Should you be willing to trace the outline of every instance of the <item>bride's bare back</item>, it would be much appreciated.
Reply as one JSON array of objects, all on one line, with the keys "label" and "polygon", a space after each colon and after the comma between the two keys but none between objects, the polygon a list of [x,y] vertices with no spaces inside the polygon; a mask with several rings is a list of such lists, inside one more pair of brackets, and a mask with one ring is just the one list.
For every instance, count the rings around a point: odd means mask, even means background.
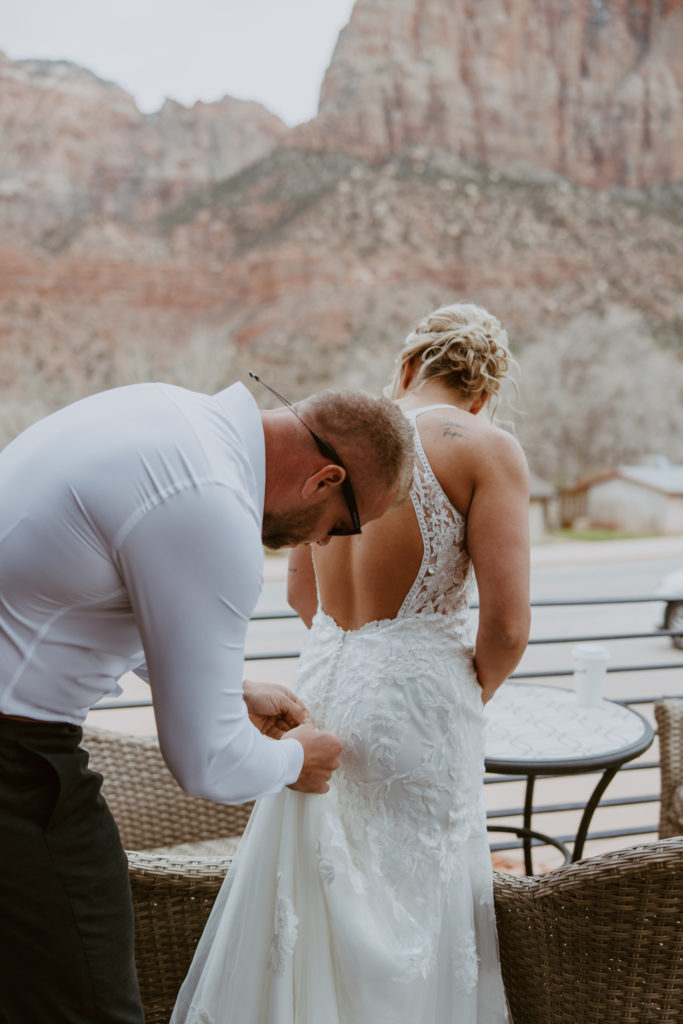
[{"label": "bride's bare back", "polygon": [[[477,673],[488,697],[520,660],[528,634],[528,489],[526,463],[517,443],[511,436],[460,407],[428,409],[418,416],[418,428],[423,449],[435,476],[451,505],[466,520],[466,542],[477,580],[480,608],[476,650]],[[358,629],[367,622],[396,617],[421,567],[424,545],[413,502],[409,499],[401,507],[366,525],[359,537],[335,538],[327,545],[316,547],[314,556],[321,606],[344,630]],[[309,548],[294,554],[290,569],[308,578],[309,619],[316,603]],[[433,404],[427,399],[439,397],[427,388],[400,401],[406,410]],[[292,579],[292,594],[297,589]]]},{"label": "bride's bare back", "polygon": [[[405,358],[396,397],[404,411],[426,409],[416,418],[419,438],[430,468],[450,504],[465,520],[465,543],[475,572],[480,606],[475,656],[479,679],[486,699],[516,666],[527,643],[529,623],[528,471],[523,453],[515,438],[477,415],[486,403],[486,392],[472,398],[440,376],[419,379],[420,357]],[[409,499],[403,505],[366,525],[357,537],[336,537],[313,551],[321,608],[345,630],[356,630],[368,622],[396,617],[420,569],[425,549],[413,502]],[[290,560],[290,602],[309,624],[318,602],[310,548],[295,549]],[[438,313],[469,311],[474,307],[451,307]],[[455,339],[462,348],[468,344]]]},{"label": "bride's bare back", "polygon": [[[370,621],[396,617],[420,569],[424,551],[423,539],[413,502],[408,499],[403,505],[364,527],[362,534],[316,550],[314,556],[322,607],[344,629],[355,629]],[[474,483],[467,451],[475,438],[477,447],[485,446],[494,430],[490,425],[478,422],[473,414],[453,406],[427,409],[418,416],[418,428],[423,449],[437,480],[451,505],[466,519],[469,509]],[[429,404],[421,393],[418,400],[404,399],[400,403],[404,409],[421,408]]]}]

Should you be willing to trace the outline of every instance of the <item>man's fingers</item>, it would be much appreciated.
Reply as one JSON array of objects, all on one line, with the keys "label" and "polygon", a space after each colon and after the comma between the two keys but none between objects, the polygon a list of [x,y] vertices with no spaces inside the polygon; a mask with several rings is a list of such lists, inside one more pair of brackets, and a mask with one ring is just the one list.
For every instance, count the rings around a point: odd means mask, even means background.
[{"label": "man's fingers", "polygon": [[312,722],[312,718],[307,708],[297,695],[287,688],[279,684],[274,684],[280,695],[280,716],[290,722],[292,728],[302,724],[308,721]]},{"label": "man's fingers", "polygon": [[286,722],[288,728],[295,728],[302,725],[314,725],[314,720],[309,710],[301,703],[296,705],[289,705],[284,711],[281,717],[283,722]]},{"label": "man's fingers", "polygon": [[288,699],[283,709],[287,718],[292,721],[293,726],[300,725],[307,721],[307,716],[310,720],[310,714],[303,704],[300,702]]},{"label": "man's fingers", "polygon": [[332,734],[315,730],[311,725],[302,725],[290,734],[301,742],[304,749],[304,763],[298,780],[290,788],[312,793],[326,793],[329,788],[327,783],[334,771],[338,768],[343,747],[342,741]]}]

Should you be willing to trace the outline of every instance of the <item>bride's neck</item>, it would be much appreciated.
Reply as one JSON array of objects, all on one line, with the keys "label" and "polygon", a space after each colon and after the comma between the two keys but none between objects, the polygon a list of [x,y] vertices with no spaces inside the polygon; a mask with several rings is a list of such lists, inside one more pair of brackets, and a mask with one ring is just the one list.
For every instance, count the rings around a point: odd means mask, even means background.
[{"label": "bride's neck", "polygon": [[465,409],[469,407],[469,400],[461,393],[436,379],[426,381],[418,388],[409,387],[401,390],[397,398],[402,407],[408,409],[438,404],[446,404]]}]

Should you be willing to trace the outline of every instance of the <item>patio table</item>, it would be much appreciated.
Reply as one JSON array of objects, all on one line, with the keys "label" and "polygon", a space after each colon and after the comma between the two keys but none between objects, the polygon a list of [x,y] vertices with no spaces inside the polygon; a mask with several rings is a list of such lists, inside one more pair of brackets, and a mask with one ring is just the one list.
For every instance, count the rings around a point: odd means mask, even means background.
[{"label": "patio table", "polygon": [[[613,700],[602,700],[597,708],[580,707],[573,690],[548,685],[507,682],[500,688],[486,706],[486,770],[497,775],[526,775],[526,785],[522,833],[531,831],[534,786],[537,776],[561,776],[601,771],[601,775],[584,809],[573,845],[571,861],[581,858],[592,816],[606,789],[622,765],[642,754],[653,742],[654,730],[641,714]],[[527,834],[523,836],[525,868],[527,875],[533,874],[531,847],[532,836]]]}]

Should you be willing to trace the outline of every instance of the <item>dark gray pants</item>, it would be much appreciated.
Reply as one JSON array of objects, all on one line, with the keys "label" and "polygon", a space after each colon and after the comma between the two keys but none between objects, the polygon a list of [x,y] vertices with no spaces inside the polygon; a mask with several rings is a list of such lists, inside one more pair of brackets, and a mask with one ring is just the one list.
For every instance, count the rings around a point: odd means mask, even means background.
[{"label": "dark gray pants", "polygon": [[126,858],[115,823],[100,792],[101,776],[87,769],[88,754],[79,747],[83,731],[73,725],[17,721],[0,717],[0,976],[0,1024],[144,1024],[136,978],[133,951],[133,914]]}]

